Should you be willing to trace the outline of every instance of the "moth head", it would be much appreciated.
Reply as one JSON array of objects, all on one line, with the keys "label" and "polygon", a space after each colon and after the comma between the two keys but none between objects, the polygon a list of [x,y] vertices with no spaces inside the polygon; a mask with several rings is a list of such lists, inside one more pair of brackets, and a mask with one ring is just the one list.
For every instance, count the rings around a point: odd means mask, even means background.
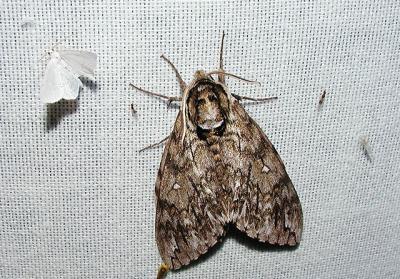
[{"label": "moth head", "polygon": [[210,133],[219,135],[223,132],[228,121],[229,107],[229,103],[227,94],[223,86],[213,80],[212,77],[201,76],[201,72],[196,72],[195,78],[196,76],[198,79],[191,88],[188,93],[188,97],[186,103],[188,121],[191,127],[195,128],[199,136]]},{"label": "moth head", "polygon": [[60,46],[61,42],[59,42],[53,45],[52,45],[50,49],[46,49],[45,52],[46,53],[42,56],[41,60],[45,58],[46,56],[48,59],[55,58],[60,58],[60,55],[58,51]]}]

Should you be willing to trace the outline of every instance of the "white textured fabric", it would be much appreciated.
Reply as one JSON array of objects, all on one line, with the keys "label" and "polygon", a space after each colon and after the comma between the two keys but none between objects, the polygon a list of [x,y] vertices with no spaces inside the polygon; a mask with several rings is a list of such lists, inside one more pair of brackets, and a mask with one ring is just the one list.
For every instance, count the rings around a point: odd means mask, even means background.
[{"label": "white textured fabric", "polygon": [[[102,1],[30,1],[2,0],[0,8],[0,87],[1,93],[0,122],[0,278],[154,278],[161,260],[155,243],[154,222],[155,212],[154,185],[163,148],[155,148],[139,154],[138,149],[162,139],[170,132],[177,113],[177,108],[167,109],[165,102],[129,89],[129,81],[153,91],[173,96],[179,96],[179,87],[171,70],[159,56],[164,52],[176,65],[187,82],[196,69],[214,70],[218,64],[218,51],[222,30],[226,31],[225,60],[226,70],[244,77],[261,81],[261,87],[227,78],[232,93],[255,97],[278,96],[278,101],[246,105],[246,109],[265,131],[280,154],[302,202],[304,213],[304,231],[302,243],[297,249],[265,249],[236,236],[230,236],[208,256],[181,271],[168,274],[169,278],[399,278],[400,182],[400,97],[400,3],[396,0],[347,1]],[[63,102],[46,106],[39,102],[39,86],[45,63],[39,60],[45,51],[60,39],[67,48],[92,50],[100,56],[95,83],[86,81],[78,102]],[[372,162],[367,161],[358,141],[363,135],[369,138]],[[323,109],[317,110],[318,98],[325,88],[327,93]],[[132,117],[130,103],[139,111]]]}]

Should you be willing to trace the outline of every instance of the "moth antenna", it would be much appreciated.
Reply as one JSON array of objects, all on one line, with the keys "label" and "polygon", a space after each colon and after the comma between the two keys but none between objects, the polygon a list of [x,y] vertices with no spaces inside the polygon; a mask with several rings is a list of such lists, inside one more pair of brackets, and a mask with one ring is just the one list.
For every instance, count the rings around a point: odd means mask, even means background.
[{"label": "moth antenna", "polygon": [[53,45],[51,46],[50,50],[45,50],[46,54],[45,52],[38,61],[39,62],[43,61],[51,50],[51,52],[55,51],[55,48],[62,44],[62,43],[66,41],[63,39],[62,39],[58,41]]},{"label": "moth antenna", "polygon": [[157,275],[157,279],[161,279],[165,278],[166,274],[169,270],[169,267],[164,263],[162,263],[159,268],[158,271]]},{"label": "moth antenna", "polygon": [[70,35],[64,38],[63,38],[56,42],[56,43],[53,47],[53,49],[59,46],[60,45],[64,44],[67,40],[69,41],[74,37],[76,38],[76,34],[75,37],[74,34],[70,34]]},{"label": "moth antenna", "polygon": [[[225,33],[223,30],[222,35],[222,36],[220,48],[220,62],[219,69],[222,71],[224,71],[223,62],[223,55],[224,41]],[[218,74],[218,79],[221,83],[225,84],[225,76],[222,74]]]},{"label": "moth antenna", "polygon": [[217,71],[212,71],[208,73],[207,72],[207,76],[209,76],[215,74],[219,74],[219,75],[221,74],[226,76],[230,76],[243,81],[250,83],[259,83],[257,84],[261,85],[261,83],[257,81],[253,80],[249,80],[236,75],[231,73],[226,72],[219,70],[215,70]]},{"label": "moth antenna", "polygon": [[57,41],[56,42],[53,46],[52,44],[51,50],[54,51],[55,51],[56,48],[64,43],[65,43],[65,39],[61,39]]},{"label": "moth antenna", "polygon": [[220,70],[223,70],[223,55],[224,41],[225,33],[223,30],[222,35],[222,36],[220,48]]},{"label": "moth antenna", "polygon": [[159,146],[160,145],[166,141],[169,137],[168,135],[167,137],[166,137],[160,141],[154,144],[152,144],[146,147],[141,149],[138,151],[139,153],[148,149]]},{"label": "moth antenna", "polygon": [[172,68],[174,71],[179,84],[182,92],[182,95],[185,90],[187,86],[183,79],[182,78],[179,72],[172,62],[166,57],[163,55],[161,55],[161,58],[165,60]]},{"label": "moth antenna", "polygon": [[45,52],[38,61],[39,62],[43,61],[46,57],[48,54],[48,52],[53,51],[54,51],[55,48],[62,43],[63,40],[59,40],[61,41],[57,41],[56,44],[52,45],[50,49],[51,50],[46,49]]},{"label": "moth antenna", "polygon": [[235,94],[231,93],[232,96],[236,98],[236,99],[240,101],[241,100],[248,100],[256,102],[272,100],[277,99],[279,98],[275,96],[273,97],[256,98],[249,97],[243,96],[242,96]]},{"label": "moth antenna", "polygon": [[57,41],[56,42],[52,47],[51,50],[52,48],[52,52],[53,51],[59,46],[63,44],[68,40],[68,41],[72,39],[75,36],[72,34],[71,33],[68,37],[60,39]]},{"label": "moth antenna", "polygon": [[134,85],[135,84],[130,83],[129,85],[133,88],[146,94],[159,97],[160,98],[168,100],[168,105],[173,102],[176,101],[180,101],[183,99],[180,97],[172,97],[168,96],[153,92],[146,90]]}]

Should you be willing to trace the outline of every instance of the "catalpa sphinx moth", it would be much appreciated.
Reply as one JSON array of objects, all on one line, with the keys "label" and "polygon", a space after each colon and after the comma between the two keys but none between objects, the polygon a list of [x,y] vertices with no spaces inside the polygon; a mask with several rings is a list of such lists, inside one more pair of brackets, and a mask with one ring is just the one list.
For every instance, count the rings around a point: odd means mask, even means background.
[{"label": "catalpa sphinx moth", "polygon": [[[168,59],[162,56],[174,69],[182,91],[182,97],[170,97],[144,90],[131,84],[135,89],[173,101],[180,101],[180,108],[172,132],[167,138],[157,178],[155,190],[156,198],[156,217],[155,226],[157,245],[164,264],[160,270],[171,269],[175,270],[187,265],[205,253],[225,235],[228,224],[232,224],[251,238],[273,245],[295,245],[300,242],[303,224],[301,205],[298,196],[281,159],[274,147],[257,124],[246,112],[239,101],[243,99],[259,100],[230,93],[225,83],[225,76],[235,76],[224,71],[222,57],[223,35],[220,56],[220,69],[212,72],[197,71],[189,85],[185,83],[176,69]],[[213,75],[217,75],[219,80],[214,80]]]}]

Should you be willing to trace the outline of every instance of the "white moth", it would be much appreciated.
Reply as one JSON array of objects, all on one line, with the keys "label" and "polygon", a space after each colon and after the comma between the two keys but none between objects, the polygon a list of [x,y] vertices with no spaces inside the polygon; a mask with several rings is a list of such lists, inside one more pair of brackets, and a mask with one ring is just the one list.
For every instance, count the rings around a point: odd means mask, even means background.
[{"label": "white moth", "polygon": [[50,59],[47,65],[41,84],[40,100],[44,103],[53,103],[62,99],[71,100],[78,98],[80,88],[83,84],[79,78],[81,75],[94,81],[94,70],[97,64],[97,55],[94,53],[86,51],[74,50],[60,50],[56,51],[54,50],[50,52]]}]

